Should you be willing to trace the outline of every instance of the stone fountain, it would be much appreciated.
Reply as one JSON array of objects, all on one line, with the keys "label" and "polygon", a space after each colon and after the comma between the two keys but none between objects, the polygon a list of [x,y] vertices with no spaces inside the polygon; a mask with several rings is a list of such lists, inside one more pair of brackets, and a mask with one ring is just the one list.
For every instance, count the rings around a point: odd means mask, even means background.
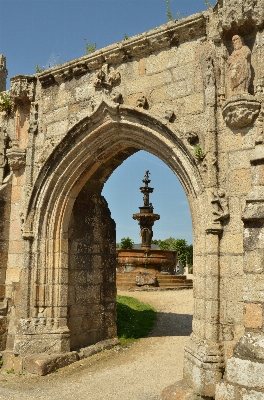
[{"label": "stone fountain", "polygon": [[175,269],[177,262],[177,251],[161,250],[151,248],[151,242],[153,235],[153,226],[155,222],[160,219],[160,215],[153,213],[153,205],[149,201],[149,195],[153,192],[154,188],[149,187],[150,180],[149,178],[150,172],[147,171],[142,181],[145,185],[139,189],[143,195],[143,206],[139,207],[140,212],[133,215],[133,219],[138,221],[140,227],[141,245],[140,249],[117,249],[117,289],[128,289],[150,287],[157,287],[192,286],[192,281],[186,280],[186,276],[175,276]]}]

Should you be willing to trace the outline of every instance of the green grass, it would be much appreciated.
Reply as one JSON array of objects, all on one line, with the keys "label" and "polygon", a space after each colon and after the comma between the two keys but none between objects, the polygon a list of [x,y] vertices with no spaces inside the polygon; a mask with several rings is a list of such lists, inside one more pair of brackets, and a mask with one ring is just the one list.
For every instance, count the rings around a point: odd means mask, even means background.
[{"label": "green grass", "polygon": [[156,318],[156,312],[154,308],[135,299],[130,297],[117,295],[117,329],[118,337],[122,345],[125,345],[145,336],[150,332],[154,325]]}]

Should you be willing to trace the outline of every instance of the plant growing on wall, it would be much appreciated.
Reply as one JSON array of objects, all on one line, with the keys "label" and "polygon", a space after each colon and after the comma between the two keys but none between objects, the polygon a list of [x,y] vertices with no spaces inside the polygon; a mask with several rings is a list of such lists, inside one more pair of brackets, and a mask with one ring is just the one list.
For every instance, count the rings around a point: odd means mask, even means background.
[{"label": "plant growing on wall", "polygon": [[212,6],[214,5],[210,2],[208,1],[210,0],[204,0],[205,4],[210,8],[214,7]]},{"label": "plant growing on wall", "polygon": [[205,155],[202,149],[199,145],[195,145],[194,148],[194,153],[195,157],[199,159],[203,159],[205,156]]},{"label": "plant growing on wall", "polygon": [[5,113],[4,118],[8,120],[13,110],[14,106],[14,104],[12,100],[8,95],[7,93],[0,93],[0,112],[4,112]]},{"label": "plant growing on wall", "polygon": [[86,38],[84,39],[86,42],[85,53],[86,55],[91,53],[95,51],[97,46],[97,43],[92,44],[94,45],[89,44],[89,43]]},{"label": "plant growing on wall", "polygon": [[171,11],[170,4],[173,0],[164,0],[166,4],[167,11],[167,15],[168,21],[172,21],[173,20],[173,16]]},{"label": "plant growing on wall", "polygon": [[44,71],[45,69],[44,65],[42,68],[41,68],[37,62],[35,68],[36,73],[40,73]]}]

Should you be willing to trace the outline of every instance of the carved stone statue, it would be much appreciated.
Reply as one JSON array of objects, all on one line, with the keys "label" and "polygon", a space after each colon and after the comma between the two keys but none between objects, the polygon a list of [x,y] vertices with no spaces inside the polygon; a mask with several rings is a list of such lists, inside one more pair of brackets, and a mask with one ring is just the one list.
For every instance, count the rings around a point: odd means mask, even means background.
[{"label": "carved stone statue", "polygon": [[228,69],[228,77],[229,89],[232,94],[237,94],[248,93],[251,75],[251,52],[249,48],[243,44],[243,40],[240,36],[236,35],[232,39],[234,49],[232,53],[229,57],[227,61]]}]

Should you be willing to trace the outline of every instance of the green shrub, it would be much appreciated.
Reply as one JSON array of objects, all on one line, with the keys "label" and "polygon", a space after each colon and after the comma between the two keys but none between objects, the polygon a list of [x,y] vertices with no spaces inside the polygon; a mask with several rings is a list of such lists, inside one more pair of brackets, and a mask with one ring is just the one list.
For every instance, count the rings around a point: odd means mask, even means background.
[{"label": "green shrub", "polygon": [[126,238],[122,238],[121,240],[120,247],[122,249],[132,249],[134,245],[134,241],[131,238],[127,237]]}]

